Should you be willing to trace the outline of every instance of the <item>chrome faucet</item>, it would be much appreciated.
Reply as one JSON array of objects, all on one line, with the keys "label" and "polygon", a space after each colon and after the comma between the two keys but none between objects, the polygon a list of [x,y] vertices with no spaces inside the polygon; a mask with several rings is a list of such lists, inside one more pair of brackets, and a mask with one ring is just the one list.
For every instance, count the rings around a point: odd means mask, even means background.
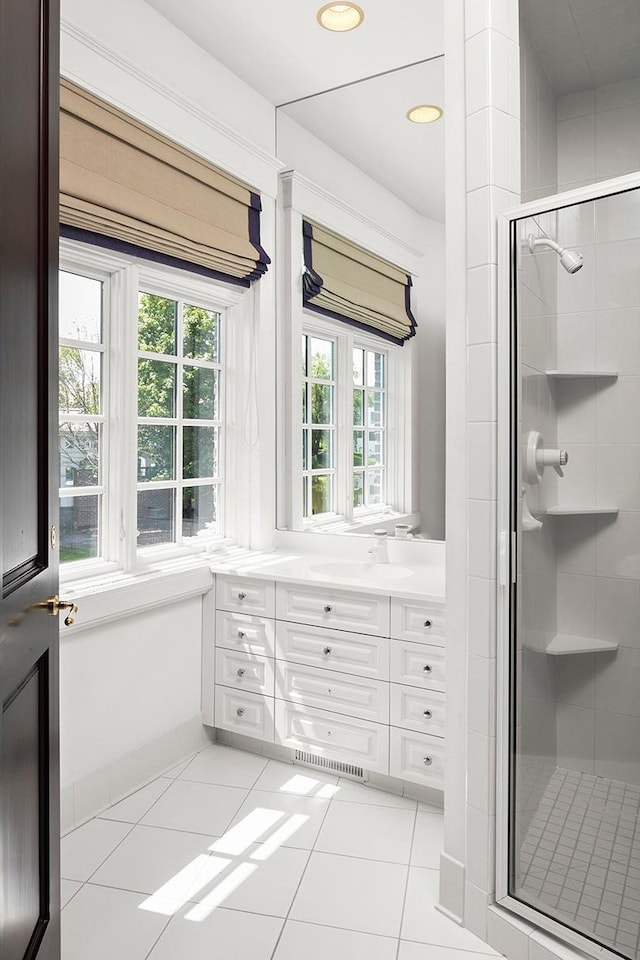
[{"label": "chrome faucet", "polygon": [[374,562],[379,563],[389,563],[387,540],[387,530],[383,529],[374,530],[374,540],[368,549],[368,553]]}]

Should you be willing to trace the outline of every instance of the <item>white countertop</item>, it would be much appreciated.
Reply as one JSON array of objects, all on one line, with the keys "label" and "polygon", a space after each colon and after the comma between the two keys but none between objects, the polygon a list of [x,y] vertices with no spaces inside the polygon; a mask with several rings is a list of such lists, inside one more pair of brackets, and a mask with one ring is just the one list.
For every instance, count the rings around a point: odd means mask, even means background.
[{"label": "white countertop", "polygon": [[265,552],[242,550],[235,548],[211,558],[211,569],[213,573],[242,576],[336,589],[359,590],[366,593],[410,599],[420,599],[429,598],[441,601],[445,599],[445,570],[443,564],[385,563],[362,562],[319,555],[299,554],[280,551]]}]

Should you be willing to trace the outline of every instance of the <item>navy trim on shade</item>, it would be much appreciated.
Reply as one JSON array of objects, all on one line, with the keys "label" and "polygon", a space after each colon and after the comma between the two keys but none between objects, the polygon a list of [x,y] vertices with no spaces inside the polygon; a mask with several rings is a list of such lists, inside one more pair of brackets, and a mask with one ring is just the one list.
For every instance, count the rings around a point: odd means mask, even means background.
[{"label": "navy trim on shade", "polygon": [[412,286],[412,279],[410,275],[406,274],[405,297],[405,308],[410,324],[410,334],[405,338],[396,337],[368,324],[315,304],[312,299],[319,294],[324,284],[323,278],[313,269],[312,261],[313,257],[312,249],[313,227],[309,222],[303,220],[303,256],[305,269],[303,275],[303,306],[308,309],[320,315],[328,317],[373,334],[383,339],[401,346],[416,333],[417,322],[411,310],[410,297],[410,290]]},{"label": "navy trim on shade", "polygon": [[149,261],[176,268],[211,279],[224,282],[245,288],[249,288],[252,280],[261,276],[266,270],[266,266],[261,271],[255,270],[245,278],[233,277],[197,264],[115,238],[106,235],[65,224],[60,224],[60,236],[70,239],[104,248]]},{"label": "navy trim on shade", "polygon": [[[267,270],[268,266],[272,261],[264,249],[261,244],[260,229],[261,222],[260,217],[262,206],[260,194],[251,193],[251,205],[249,208],[249,239],[259,255],[258,266],[255,272],[256,277],[263,275]],[[254,279],[253,275],[250,279]]]}]

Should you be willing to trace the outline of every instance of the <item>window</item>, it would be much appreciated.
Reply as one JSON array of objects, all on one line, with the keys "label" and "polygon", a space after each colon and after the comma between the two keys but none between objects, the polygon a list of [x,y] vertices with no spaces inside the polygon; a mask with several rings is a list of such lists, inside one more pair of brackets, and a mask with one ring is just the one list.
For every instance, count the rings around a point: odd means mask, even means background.
[{"label": "window", "polygon": [[222,372],[220,339],[221,315],[205,308],[143,292],[139,296],[138,321],[138,443],[137,510],[138,546],[180,541],[184,537],[193,537],[206,528],[216,533],[219,528],[219,498],[222,431],[221,408],[221,384]]},{"label": "window", "polygon": [[374,336],[358,332],[344,324],[304,317],[301,338],[301,445],[300,450],[302,490],[301,500],[297,501],[292,490],[292,528],[363,521],[383,512],[407,513],[411,510],[411,476],[408,468],[411,430],[411,386],[409,350],[391,345]]},{"label": "window", "polygon": [[[231,327],[241,327],[250,313],[251,292],[65,240],[61,246],[59,370],[60,520],[60,559],[69,576],[87,576],[105,570],[131,570],[145,560],[202,549],[211,538],[234,535],[235,512],[226,524],[224,469],[229,450],[240,470],[234,493],[242,500],[244,478],[241,446],[225,422],[227,384],[227,345],[235,343],[234,381],[246,388],[252,372],[240,346],[242,335],[229,333]],[[232,405],[240,409],[246,395],[232,396]]]},{"label": "window", "polygon": [[59,280],[59,451],[60,473],[60,562],[100,556],[104,488],[103,483],[104,417],[105,347],[103,324],[103,285],[101,281],[62,271]]}]

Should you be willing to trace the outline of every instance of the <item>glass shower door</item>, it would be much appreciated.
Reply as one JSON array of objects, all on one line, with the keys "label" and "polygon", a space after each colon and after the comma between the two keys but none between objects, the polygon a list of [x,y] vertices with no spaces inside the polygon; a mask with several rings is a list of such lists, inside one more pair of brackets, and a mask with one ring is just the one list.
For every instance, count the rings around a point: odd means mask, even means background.
[{"label": "glass shower door", "polygon": [[640,946],[640,189],[632,189],[511,222],[511,519],[517,539],[517,575],[510,591],[508,896],[553,922],[550,929],[573,931],[592,954],[637,960]]}]

